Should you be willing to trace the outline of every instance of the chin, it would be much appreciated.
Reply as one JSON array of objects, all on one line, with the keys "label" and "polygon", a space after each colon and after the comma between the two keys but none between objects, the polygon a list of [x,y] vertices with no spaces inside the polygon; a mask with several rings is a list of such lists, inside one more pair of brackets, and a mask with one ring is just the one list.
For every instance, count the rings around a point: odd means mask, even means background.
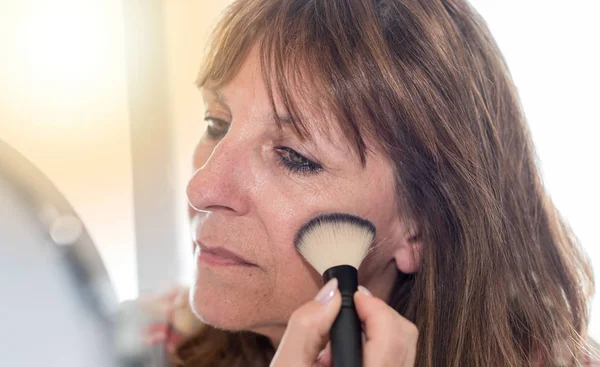
[{"label": "chin", "polygon": [[238,319],[240,305],[225,294],[218,294],[204,287],[201,288],[194,284],[191,294],[191,308],[195,315],[205,324],[221,329],[236,331],[245,329],[244,321]]},{"label": "chin", "polygon": [[249,302],[236,302],[234,298],[225,298],[225,301],[222,294],[216,298],[213,298],[213,294],[200,290],[194,286],[191,295],[191,308],[194,313],[205,325],[209,325],[215,328],[233,332],[244,331],[248,331],[260,334],[278,343],[281,339],[285,331],[288,317],[284,317],[279,320],[273,319],[274,315],[261,313],[270,308],[266,305],[248,307]]},{"label": "chin", "polygon": [[220,329],[233,331],[252,330],[257,324],[261,324],[268,316],[261,313],[269,309],[263,302],[264,298],[260,296],[258,292],[254,291],[248,287],[242,287],[245,289],[240,289],[228,287],[218,287],[196,280],[191,289],[190,298],[190,303],[193,313],[204,323]]}]

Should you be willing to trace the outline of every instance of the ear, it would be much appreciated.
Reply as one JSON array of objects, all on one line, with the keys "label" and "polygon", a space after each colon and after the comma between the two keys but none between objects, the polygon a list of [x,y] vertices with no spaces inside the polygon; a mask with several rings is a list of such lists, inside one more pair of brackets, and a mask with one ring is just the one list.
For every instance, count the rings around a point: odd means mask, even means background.
[{"label": "ear", "polygon": [[416,273],[420,267],[422,259],[422,243],[419,229],[415,222],[409,221],[403,222],[401,233],[398,237],[398,241],[394,252],[394,256],[397,267],[400,271],[406,274]]}]

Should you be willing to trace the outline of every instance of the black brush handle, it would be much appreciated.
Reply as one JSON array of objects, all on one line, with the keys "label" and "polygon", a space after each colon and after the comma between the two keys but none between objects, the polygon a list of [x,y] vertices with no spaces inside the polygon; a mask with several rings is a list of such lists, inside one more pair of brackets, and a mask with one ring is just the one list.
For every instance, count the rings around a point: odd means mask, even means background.
[{"label": "black brush handle", "polygon": [[353,296],[357,289],[358,285],[358,274],[357,269],[349,265],[340,265],[328,269],[323,275],[324,282],[327,283],[330,279],[334,277],[338,279],[338,285],[342,298],[342,305],[339,313],[330,331],[332,359],[334,367],[362,367],[362,332],[361,323],[356,311]]}]

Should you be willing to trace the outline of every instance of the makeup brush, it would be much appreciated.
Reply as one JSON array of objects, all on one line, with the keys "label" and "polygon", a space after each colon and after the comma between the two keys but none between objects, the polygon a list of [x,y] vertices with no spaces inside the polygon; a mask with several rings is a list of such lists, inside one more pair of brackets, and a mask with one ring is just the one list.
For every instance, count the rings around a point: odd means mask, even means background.
[{"label": "makeup brush", "polygon": [[315,217],[302,226],[297,234],[294,242],[297,249],[302,255],[323,277],[325,283],[334,277],[338,279],[338,285],[342,298],[342,305],[339,313],[330,331],[332,358],[335,367],[362,367],[362,346],[361,323],[356,311],[353,296],[358,286],[358,268],[367,254],[375,236],[376,230],[374,225],[367,220],[353,215],[341,213],[329,213]]}]

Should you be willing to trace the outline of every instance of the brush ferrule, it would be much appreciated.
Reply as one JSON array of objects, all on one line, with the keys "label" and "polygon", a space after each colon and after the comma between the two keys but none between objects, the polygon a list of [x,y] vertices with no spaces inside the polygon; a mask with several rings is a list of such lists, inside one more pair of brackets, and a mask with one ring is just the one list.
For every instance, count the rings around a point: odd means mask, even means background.
[{"label": "brush ferrule", "polygon": [[[350,297],[351,300],[353,300],[353,296],[357,289],[358,285],[358,273],[357,269],[352,266],[348,265],[341,265],[330,268],[324,272],[323,279],[325,283],[334,278],[338,278],[338,289],[339,289],[343,299]],[[354,305],[352,301],[350,306]]]}]

